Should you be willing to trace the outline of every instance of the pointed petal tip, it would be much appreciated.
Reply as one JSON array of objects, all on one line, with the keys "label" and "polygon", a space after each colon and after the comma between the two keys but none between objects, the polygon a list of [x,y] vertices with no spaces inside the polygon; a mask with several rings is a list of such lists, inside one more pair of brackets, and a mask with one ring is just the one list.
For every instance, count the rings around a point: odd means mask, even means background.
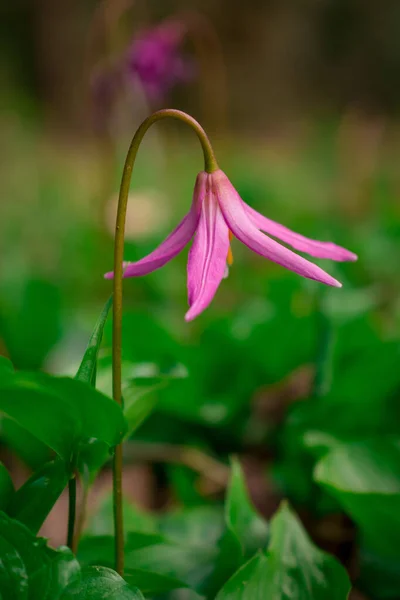
[{"label": "pointed petal tip", "polygon": [[338,281],[333,278],[332,277],[332,281],[327,284],[333,287],[340,288],[344,287],[342,283]]},{"label": "pointed petal tip", "polygon": [[358,260],[358,255],[352,252],[348,251],[348,256],[347,260],[351,262],[354,262]]},{"label": "pointed petal tip", "polygon": [[197,315],[192,312],[190,309],[185,315],[184,319],[186,323],[187,322],[190,322],[194,320],[194,319]]},{"label": "pointed petal tip", "polygon": [[110,280],[114,278],[114,274],[113,272],[109,272],[103,275],[104,279],[109,280]]}]

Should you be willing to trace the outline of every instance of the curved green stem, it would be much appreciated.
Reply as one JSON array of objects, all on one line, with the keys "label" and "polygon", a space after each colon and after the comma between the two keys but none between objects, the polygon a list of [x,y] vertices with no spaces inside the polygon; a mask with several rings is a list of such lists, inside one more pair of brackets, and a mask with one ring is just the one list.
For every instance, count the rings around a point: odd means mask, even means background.
[{"label": "curved green stem", "polygon": [[[122,405],[121,359],[122,343],[122,316],[124,239],[126,214],[132,171],[140,144],[148,129],[157,121],[167,118],[174,118],[183,122],[191,127],[195,132],[201,144],[204,156],[205,170],[211,174],[219,168],[210,142],[205,132],[198,122],[190,116],[181,111],[173,109],[165,109],[154,113],[141,124],[133,138],[127,156],[124,167],[119,196],[115,235],[114,252],[113,329],[113,355],[112,359],[113,379],[113,397],[118,404]],[[115,537],[116,571],[122,575],[124,568],[124,546],[122,496],[122,444],[116,446],[113,465],[113,488]]]}]

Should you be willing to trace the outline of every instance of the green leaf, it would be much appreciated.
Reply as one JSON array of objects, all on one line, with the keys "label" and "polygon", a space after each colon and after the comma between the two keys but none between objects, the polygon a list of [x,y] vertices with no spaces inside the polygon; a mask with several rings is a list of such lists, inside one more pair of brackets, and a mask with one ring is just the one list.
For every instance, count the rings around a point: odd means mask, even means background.
[{"label": "green leaf", "polygon": [[[176,389],[180,382],[187,377],[187,371],[183,365],[178,364],[163,370],[154,363],[134,363],[125,359],[122,363],[122,390],[124,401],[124,414],[128,424],[127,436],[131,434],[139,428],[142,423],[146,420],[158,405],[160,398],[160,392],[168,388]],[[99,360],[97,384],[99,389],[108,395],[112,395],[112,368],[110,356],[104,356]]]},{"label": "green leaf", "polygon": [[80,581],[71,584],[63,593],[60,600],[71,600],[75,599],[84,600],[144,600],[143,596],[139,590],[131,588],[127,582],[123,579],[113,570],[103,567],[87,567],[82,569]]},{"label": "green leaf", "polygon": [[244,476],[240,464],[237,460],[232,460],[231,478],[227,493],[226,506],[226,515],[227,521],[241,543],[245,557],[251,557],[257,550],[266,547],[268,535],[268,524],[256,511],[250,500],[246,486]]},{"label": "green leaf", "polygon": [[216,553],[214,548],[197,548],[178,544],[165,539],[161,536],[139,536],[133,533],[128,536],[126,552],[126,570],[135,569],[150,572],[155,572],[160,575],[178,580],[197,590],[201,588],[206,577],[211,572]]},{"label": "green leaf", "polygon": [[[36,539],[26,527],[0,512],[0,542],[3,552],[9,547],[11,560],[8,564],[0,563],[0,585],[5,587],[0,589],[5,598],[20,598],[19,594],[21,589],[26,587],[29,591],[27,595],[22,595],[21,598],[29,598],[29,600],[36,598],[46,599],[50,583],[48,572],[50,561],[43,551],[45,540]],[[8,552],[2,556],[9,556]]]},{"label": "green leaf", "polygon": [[[151,513],[143,511],[134,505],[131,500],[123,497],[124,529],[126,533],[133,531],[143,533],[157,533],[157,524],[156,517]],[[113,498],[112,493],[108,493],[102,500],[98,508],[90,518],[88,526],[85,530],[86,535],[94,536],[113,535],[114,531],[113,506]]]},{"label": "green leaf", "polygon": [[[126,429],[126,424],[120,407],[111,399],[105,396],[87,384],[71,378],[57,378],[41,373],[27,373],[19,372],[0,384],[0,409],[28,431],[55,451],[64,460],[69,461],[73,453],[78,453],[81,445],[88,442],[92,438],[98,439],[111,447],[118,443]],[[36,411],[30,410],[33,404]]]},{"label": "green leaf", "polygon": [[69,480],[70,474],[64,462],[60,460],[55,460],[45,465],[33,474],[15,494],[12,503],[7,511],[10,516],[16,519],[28,527],[33,533],[37,533],[67,484]]},{"label": "green leaf", "polygon": [[0,334],[4,341],[13,362],[18,369],[39,369],[50,351],[59,340],[61,332],[61,298],[59,288],[48,280],[35,278],[29,280],[23,279],[22,288],[19,293],[15,295],[15,287],[12,291],[15,297],[3,299],[8,301],[4,308],[4,315],[0,315]]},{"label": "green leaf", "polygon": [[[0,383],[0,410],[19,424],[40,440],[51,448],[65,460],[70,460],[75,440],[80,431],[80,426],[77,416],[71,413],[70,407],[66,401],[56,395],[52,389],[38,382],[35,375],[30,376],[22,373],[16,373],[13,378]],[[36,407],[34,412],[32,406]]]},{"label": "green leaf", "polygon": [[324,486],[358,525],[364,537],[365,544],[374,551],[390,557],[400,556],[398,533],[400,526],[400,440],[376,438],[370,440],[339,445],[320,460],[315,467],[314,476],[317,482]]},{"label": "green leaf", "polygon": [[194,547],[212,547],[217,544],[224,530],[224,515],[222,507],[206,505],[163,514],[159,520],[159,526],[161,533],[165,535],[169,540],[186,545]]},{"label": "green leaf", "polygon": [[0,510],[5,511],[10,503],[10,502],[13,497],[15,492],[13,483],[10,475],[3,463],[0,462]]},{"label": "green leaf", "polygon": [[66,587],[80,578],[80,565],[70,549],[66,547],[61,547],[56,550],[47,547],[45,549],[46,555],[50,561],[50,571],[49,575],[51,579],[51,583],[48,595],[48,600],[58,600],[61,594]]},{"label": "green leaf", "polygon": [[0,357],[0,379],[2,379],[6,377],[14,372],[13,366],[10,360],[5,357],[1,356]]},{"label": "green leaf", "polygon": [[96,386],[96,375],[98,355],[103,335],[104,328],[108,315],[110,309],[112,305],[113,297],[111,296],[106,303],[92,333],[86,350],[75,379],[88,383],[94,387]]},{"label": "green leaf", "polygon": [[42,442],[24,428],[10,418],[3,417],[1,421],[1,437],[7,445],[23,462],[33,470],[35,470],[39,468],[51,459],[49,448]]},{"label": "green leaf", "polygon": [[311,599],[316,600],[346,600],[350,589],[350,583],[345,569],[332,557],[318,549],[309,539],[298,519],[284,502],[271,523],[271,542],[268,551],[259,553],[237,571],[218,593],[216,600],[264,600],[268,598],[275,600]]},{"label": "green leaf", "polygon": [[[229,580],[218,594],[215,600],[265,600],[269,598],[276,600],[279,598],[286,598],[286,596],[273,595],[267,581],[267,575],[269,564],[266,554],[259,553],[237,571]],[[311,598],[311,596],[287,596],[287,598]]]},{"label": "green leaf", "polygon": [[129,569],[125,571],[124,576],[125,580],[132,586],[139,588],[143,594],[152,597],[158,595],[165,594],[173,590],[185,588],[188,588],[188,585],[178,579],[154,572],[137,569]]},{"label": "green leaf", "polygon": [[17,551],[9,541],[3,537],[0,532],[0,556],[2,557],[0,567],[0,597],[9,600],[28,600],[28,575],[23,560]]}]

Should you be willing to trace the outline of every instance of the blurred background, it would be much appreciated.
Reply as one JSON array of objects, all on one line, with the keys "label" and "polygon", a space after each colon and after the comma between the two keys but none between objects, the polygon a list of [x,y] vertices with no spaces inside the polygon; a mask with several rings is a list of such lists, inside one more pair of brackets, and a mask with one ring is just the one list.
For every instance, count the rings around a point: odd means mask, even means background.
[{"label": "blurred background", "polygon": [[[316,543],[342,559],[364,598],[398,598],[400,561],[398,542],[383,550],[375,541],[374,510],[363,507],[362,543],[353,506],[315,480],[315,465],[333,439],[345,443],[399,436],[400,230],[400,126],[400,5],[396,0],[378,3],[349,0],[211,0],[176,2],[113,0],[92,1],[16,0],[0,7],[1,147],[0,180],[0,354],[10,357],[16,368],[75,375],[95,321],[112,288],[102,275],[112,267],[116,202],[124,159],[134,130],[151,111],[164,107],[181,108],[196,117],[210,134],[220,164],[246,202],[264,214],[307,236],[339,243],[360,255],[357,264],[318,263],[343,283],[343,289],[326,289],[264,260],[233,241],[234,263],[210,307],[194,322],[186,325],[186,250],[163,269],[143,278],[125,282],[124,358],[126,362],[126,395],[152,394],[154,409],[126,447],[125,487],[130,511],[163,511],[170,507],[214,506],[223,499],[229,455],[237,454],[244,466],[252,499],[268,519],[284,496],[291,500]],[[133,174],[126,237],[126,260],[136,260],[151,251],[186,213],[202,158],[197,140],[180,122],[155,125],[146,137]],[[19,483],[48,457],[47,450],[33,440],[30,455],[24,456],[24,432],[3,420],[0,453]],[[94,488],[89,507],[101,528],[109,526],[109,474],[106,468]],[[59,521],[67,501],[62,497],[42,532],[56,543],[64,542],[65,532]],[[110,326],[108,322],[98,384],[106,392],[110,390]],[[385,512],[388,532],[400,505],[399,486],[394,509]]]}]

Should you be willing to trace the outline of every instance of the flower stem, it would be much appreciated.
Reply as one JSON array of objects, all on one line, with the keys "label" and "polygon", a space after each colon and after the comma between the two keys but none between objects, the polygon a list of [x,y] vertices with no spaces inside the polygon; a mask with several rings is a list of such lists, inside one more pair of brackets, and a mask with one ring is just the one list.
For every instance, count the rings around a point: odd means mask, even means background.
[{"label": "flower stem", "polygon": [[[123,289],[123,268],[124,238],[127,206],[132,172],[140,144],[149,128],[158,121],[167,118],[174,118],[183,122],[191,127],[198,137],[202,147],[204,156],[205,170],[211,174],[219,168],[210,142],[204,130],[196,120],[182,111],[171,109],[165,109],[155,112],[140,125],[133,138],[125,162],[119,196],[115,235],[114,252],[113,333],[112,369],[113,373],[113,397],[118,404],[122,405],[121,357],[122,349],[122,311]],[[115,542],[116,571],[122,576],[124,568],[124,545],[122,499],[122,444],[115,448],[113,467],[113,490],[114,512]]]},{"label": "flower stem", "polygon": [[67,546],[74,552],[74,532],[75,528],[76,508],[76,493],[77,489],[76,480],[75,474],[69,481],[68,485],[69,501],[68,527],[67,534]]}]

